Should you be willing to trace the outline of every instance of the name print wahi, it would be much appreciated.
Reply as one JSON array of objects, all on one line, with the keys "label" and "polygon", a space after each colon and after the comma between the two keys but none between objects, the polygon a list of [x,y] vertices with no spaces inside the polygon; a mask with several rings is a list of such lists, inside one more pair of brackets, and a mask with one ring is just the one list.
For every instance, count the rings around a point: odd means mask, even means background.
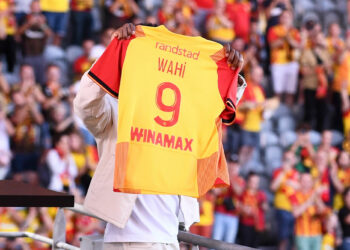
[{"label": "name print wahi", "polygon": [[[184,78],[185,73],[186,69],[186,62],[180,62],[167,59],[160,57],[158,57],[158,71],[159,71]],[[200,51],[196,52],[191,51],[184,48],[179,47],[179,45],[175,46],[173,46],[158,42],[156,42],[155,48],[158,49],[183,57],[190,59],[197,60],[199,60],[198,59],[200,55]]]}]

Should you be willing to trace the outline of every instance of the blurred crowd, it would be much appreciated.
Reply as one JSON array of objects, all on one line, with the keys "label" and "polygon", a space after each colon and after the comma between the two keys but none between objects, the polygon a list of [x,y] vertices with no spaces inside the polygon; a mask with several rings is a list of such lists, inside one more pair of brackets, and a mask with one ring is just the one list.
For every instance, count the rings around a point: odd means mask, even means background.
[{"label": "blurred crowd", "polygon": [[[325,27],[319,18],[296,20],[293,1],[286,0],[41,0],[0,0],[0,179],[10,179],[40,185],[53,190],[73,193],[78,203],[82,203],[98,160],[98,155],[94,139],[72,110],[72,102],[79,87],[79,80],[109,44],[113,31],[127,22],[164,25],[173,32],[191,36],[199,35],[222,44],[229,43],[244,55],[245,63],[242,73],[249,84],[237,111],[235,124],[224,128],[224,144],[231,182],[230,188],[213,190],[200,200],[201,221],[191,228],[192,232],[220,240],[254,247],[270,245],[283,249],[311,250],[350,249],[350,34],[339,22],[331,22]],[[0,231],[29,231],[51,237],[56,208],[0,208]],[[104,225],[96,219],[66,211],[67,225],[67,242],[78,246],[80,235],[103,234]],[[8,239],[0,238],[0,249],[48,249],[47,245],[27,239]]]}]

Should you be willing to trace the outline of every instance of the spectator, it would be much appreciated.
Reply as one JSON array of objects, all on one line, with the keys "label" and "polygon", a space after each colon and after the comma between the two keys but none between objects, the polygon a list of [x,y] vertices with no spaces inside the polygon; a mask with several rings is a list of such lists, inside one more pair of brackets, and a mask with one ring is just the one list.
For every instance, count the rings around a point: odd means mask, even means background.
[{"label": "spectator", "polygon": [[231,187],[223,189],[217,191],[217,195],[215,209],[215,216],[213,232],[213,238],[217,240],[222,240],[226,242],[235,243],[238,231],[239,219],[238,215],[239,209],[239,198],[243,192],[245,181],[244,183],[244,179],[239,176],[239,171],[240,167],[237,155],[232,155],[228,157],[228,165],[230,177]]},{"label": "spectator", "polygon": [[299,172],[310,172],[310,168],[314,167],[313,166],[313,157],[315,156],[316,152],[314,147],[311,143],[310,138],[309,127],[307,124],[303,124],[298,128],[297,133],[297,138],[290,149],[300,160],[297,163],[295,167]]},{"label": "spectator", "polygon": [[46,18],[48,25],[55,35],[54,37],[53,44],[57,46],[60,46],[63,38],[66,34],[68,21],[69,1],[70,0],[40,0],[40,6]]},{"label": "spectator", "polygon": [[[190,231],[195,234],[210,238],[212,234],[212,230],[214,221],[214,206],[213,202],[214,200],[214,196],[210,190],[207,194],[199,199],[200,219],[200,221],[190,227]],[[198,248],[202,250],[207,249],[203,247],[202,247]]]},{"label": "spectator", "polygon": [[84,140],[81,134],[77,132],[73,132],[70,136],[70,146],[72,153],[71,153],[78,170],[78,174],[76,178],[76,182],[82,190],[82,193],[85,195],[87,191],[93,174],[97,163],[94,156],[94,150],[96,150],[96,146],[87,146],[84,142]]},{"label": "spectator", "polygon": [[229,18],[233,24],[235,35],[241,37],[247,44],[249,41],[250,28],[251,10],[251,1],[237,0],[227,4],[226,12],[228,13],[229,17]]},{"label": "spectator", "polygon": [[292,107],[294,102],[294,96],[297,90],[299,64],[298,66],[297,60],[298,60],[296,51],[301,47],[301,41],[299,31],[293,27],[293,17],[291,11],[284,11],[280,17],[280,24],[271,28],[268,33],[268,42],[270,43],[271,51],[270,59],[271,67],[271,71],[274,90],[277,96],[281,99],[283,94],[286,94],[286,104],[290,107]]},{"label": "spectator", "polygon": [[66,135],[62,135],[54,138],[53,144],[54,148],[49,151],[47,155],[46,161],[48,166],[52,173],[52,175],[49,186],[49,189],[57,191],[61,191],[72,192],[73,189],[75,189],[75,184],[74,179],[77,175],[78,171],[73,158],[71,154],[71,150],[69,144],[69,137]]},{"label": "spectator", "polygon": [[46,98],[46,100],[43,106],[44,110],[48,110],[58,104],[59,101],[63,98],[64,98],[68,97],[70,93],[68,88],[64,88],[62,87],[61,78],[61,72],[60,68],[56,65],[55,64],[51,64],[47,66],[46,73],[46,77],[47,79],[44,87],[44,91]]},{"label": "spectator", "polygon": [[137,4],[136,4],[134,0],[106,0],[104,4],[105,6],[105,28],[111,28],[115,29],[120,27],[124,24],[132,22],[132,18],[139,12],[139,8]]},{"label": "spectator", "polygon": [[282,167],[275,170],[273,174],[271,185],[271,189],[275,194],[274,200],[274,204],[276,211],[276,218],[278,233],[278,250],[285,250],[289,249],[293,245],[294,225],[295,221],[292,212],[292,198],[295,193],[299,188],[299,176],[297,171],[293,168],[296,163],[294,152],[288,151],[283,155],[283,160]]},{"label": "spectator", "polygon": [[10,138],[14,133],[14,128],[12,124],[8,118],[7,117],[6,110],[6,106],[3,100],[1,101],[0,99],[0,180],[4,179],[8,173],[10,169],[11,156],[12,156],[10,148]]},{"label": "spectator", "polygon": [[338,216],[343,234],[342,247],[342,249],[350,249],[350,188],[346,188],[343,194],[344,204],[344,205],[340,210]]},{"label": "spectator", "polygon": [[219,0],[215,2],[215,10],[213,14],[208,18],[207,25],[208,37],[213,40],[222,44],[224,44],[228,42],[230,42],[234,39],[235,35],[233,28],[233,23],[229,19],[225,12],[226,6],[226,1],[224,0]]},{"label": "spectator", "polygon": [[254,149],[258,149],[260,144],[260,138],[259,133],[261,128],[262,118],[262,113],[264,109],[265,101],[265,96],[264,91],[260,85],[263,79],[263,70],[260,66],[256,66],[251,68],[251,72],[247,87],[242,99],[240,106],[240,109],[244,115],[241,127],[242,129],[242,147],[240,153],[240,160],[241,164],[246,163],[250,158],[252,154]]},{"label": "spectator", "polygon": [[[310,124],[311,128],[320,132],[331,127],[329,114],[331,113],[326,111],[329,108],[327,99],[328,83],[328,74],[331,70],[332,62],[326,47],[324,35],[320,31],[317,35],[313,37],[309,34],[310,40],[310,46],[306,46],[302,51],[300,60],[300,64],[302,76],[301,81],[301,89],[303,90],[304,102],[304,122]],[[312,24],[311,30],[314,29],[316,24]]]},{"label": "spectator", "polygon": [[16,50],[15,35],[17,27],[16,20],[13,11],[13,1],[2,1],[2,3],[0,6],[0,54],[4,54],[6,58],[7,67],[7,71],[13,73],[16,62]]},{"label": "spectator", "polygon": [[337,234],[339,228],[339,224],[338,219],[336,214],[332,213],[324,220],[323,227],[324,229],[325,227],[325,233],[322,240],[322,250],[334,250],[340,245],[339,242],[341,242],[341,238]]},{"label": "spectator", "polygon": [[344,69],[342,69],[342,58],[343,60],[342,54],[345,46],[344,41],[340,38],[341,31],[338,23],[331,23],[328,28],[328,36],[326,40],[327,44],[328,51],[334,63],[332,69],[334,73],[333,78],[332,89],[331,87],[332,95],[332,103],[334,108],[332,128],[337,130],[343,133],[342,115],[341,94],[340,94],[343,82],[347,80],[346,75],[342,73]]},{"label": "spectator", "polygon": [[14,85],[12,89],[17,89],[27,98],[33,98],[34,101],[38,104],[43,104],[46,100],[46,99],[39,85],[37,84],[36,84],[33,67],[31,65],[27,64],[22,64],[20,67],[20,81],[19,83]]},{"label": "spectator", "polygon": [[26,177],[22,175],[22,174],[28,171],[36,171],[37,167],[38,167],[40,143],[39,137],[40,131],[40,126],[43,122],[43,117],[38,108],[37,104],[31,95],[27,97],[19,90],[14,90],[11,96],[15,106],[10,118],[11,121],[14,127],[14,133],[11,139],[11,145],[13,152],[13,157],[11,165],[11,174],[19,174],[13,177],[21,179]]},{"label": "spectator", "polygon": [[34,69],[35,77],[40,84],[45,83],[43,78],[45,69],[45,61],[43,55],[44,50],[46,46],[46,42],[48,38],[52,35],[52,32],[48,26],[47,27],[45,16],[41,13],[39,0],[33,0],[30,6],[30,13],[25,17],[22,27],[21,25],[16,34],[21,37],[21,44],[23,59],[23,63],[31,65]]},{"label": "spectator", "polygon": [[308,250],[321,249],[322,237],[322,222],[323,216],[327,214],[329,211],[323,202],[320,196],[321,188],[314,188],[314,183],[311,174],[306,172],[301,174],[300,181],[300,191],[297,191],[293,200],[293,214],[296,219],[295,227],[296,241],[296,246],[297,250]]},{"label": "spectator", "polygon": [[208,17],[211,13],[214,8],[214,0],[195,0],[195,2],[197,6],[197,11],[194,17],[195,28],[200,32],[202,36],[206,37],[207,33],[207,31],[205,27],[205,23]]},{"label": "spectator", "polygon": [[330,166],[331,166],[330,171],[330,175],[332,182],[333,185],[336,191],[333,202],[333,207],[337,212],[344,205],[342,197],[343,192],[344,192],[347,187],[350,187],[350,157],[349,153],[345,151],[341,151],[337,159],[331,159]]},{"label": "spectator", "polygon": [[72,0],[70,4],[71,9],[72,27],[72,35],[73,35],[72,39],[72,43],[75,45],[81,45],[83,41],[84,40],[91,39],[92,37],[92,30],[91,28],[93,23],[93,19],[91,11],[93,6],[93,0],[83,0],[85,1],[77,0]]},{"label": "spectator", "polygon": [[55,104],[55,106],[50,109],[51,121],[50,133],[52,136],[61,135],[67,135],[74,131],[75,128],[74,119],[70,112],[68,104],[64,102],[60,101],[59,102]]},{"label": "spectator", "polygon": [[267,211],[268,206],[265,193],[259,189],[259,183],[260,179],[258,175],[251,172],[248,176],[247,181],[247,185],[245,190],[242,194],[240,200],[241,201],[240,208],[240,229],[239,227],[240,243],[243,245],[253,247],[259,247],[259,232],[263,231],[265,226],[264,211]]},{"label": "spectator", "polygon": [[315,156],[313,161],[314,165],[310,170],[311,173],[314,179],[313,182],[315,186],[315,188],[317,188],[321,190],[319,194],[323,202],[331,207],[330,186],[329,162],[330,158],[328,156],[327,152],[326,152],[322,150],[318,150]]},{"label": "spectator", "polygon": [[84,40],[82,44],[83,49],[84,53],[83,55],[76,59],[73,66],[76,80],[80,80],[84,72],[91,67],[92,63],[92,62],[90,59],[90,54],[92,49],[94,45],[94,41],[92,40]]}]

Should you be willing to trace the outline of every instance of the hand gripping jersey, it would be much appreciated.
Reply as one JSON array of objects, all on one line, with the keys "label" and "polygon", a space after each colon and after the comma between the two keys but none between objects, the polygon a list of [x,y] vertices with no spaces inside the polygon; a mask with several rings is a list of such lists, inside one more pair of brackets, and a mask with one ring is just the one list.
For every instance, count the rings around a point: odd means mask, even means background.
[{"label": "hand gripping jersey", "polygon": [[238,70],[234,71],[230,68],[225,57],[224,49],[220,44],[206,40],[200,37],[189,37],[170,32],[163,26],[156,27],[137,26],[135,35],[128,40],[113,40],[104,53],[91,68],[88,75],[108,93],[119,99],[118,112],[118,137],[115,150],[116,162],[113,191],[130,193],[185,195],[195,197],[201,196],[214,186],[229,184],[229,178],[221,140],[221,123],[232,124],[235,114]]}]

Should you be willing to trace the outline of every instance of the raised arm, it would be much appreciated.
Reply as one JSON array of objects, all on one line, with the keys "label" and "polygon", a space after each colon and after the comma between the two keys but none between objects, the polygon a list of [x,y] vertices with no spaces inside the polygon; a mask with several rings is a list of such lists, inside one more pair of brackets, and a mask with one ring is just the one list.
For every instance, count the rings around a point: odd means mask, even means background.
[{"label": "raised arm", "polygon": [[97,137],[113,125],[112,116],[112,111],[111,102],[107,99],[106,92],[88,77],[87,72],[83,75],[80,83],[80,87],[78,92],[73,102],[74,106],[74,110],[77,115],[81,118],[86,126],[95,137]]}]

